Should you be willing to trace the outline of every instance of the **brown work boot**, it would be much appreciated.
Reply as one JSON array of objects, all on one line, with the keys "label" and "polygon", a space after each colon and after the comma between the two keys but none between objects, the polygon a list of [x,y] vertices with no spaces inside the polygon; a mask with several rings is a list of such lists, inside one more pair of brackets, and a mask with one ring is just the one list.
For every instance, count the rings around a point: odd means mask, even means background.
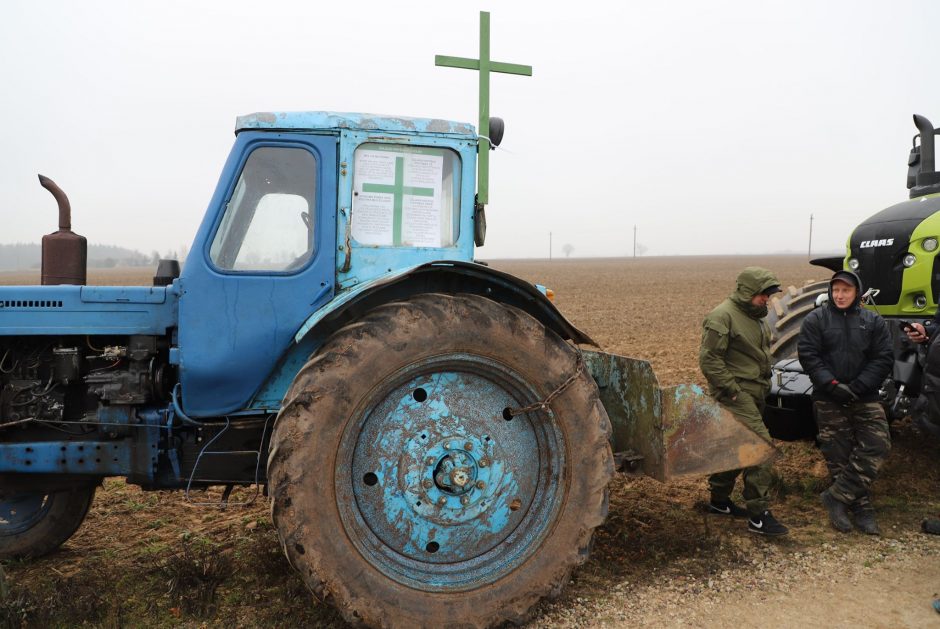
[{"label": "brown work boot", "polygon": [[853,528],[852,524],[848,517],[847,510],[847,505],[837,499],[827,490],[820,493],[820,498],[824,507],[826,508],[831,523],[833,527],[841,532],[850,532]]}]

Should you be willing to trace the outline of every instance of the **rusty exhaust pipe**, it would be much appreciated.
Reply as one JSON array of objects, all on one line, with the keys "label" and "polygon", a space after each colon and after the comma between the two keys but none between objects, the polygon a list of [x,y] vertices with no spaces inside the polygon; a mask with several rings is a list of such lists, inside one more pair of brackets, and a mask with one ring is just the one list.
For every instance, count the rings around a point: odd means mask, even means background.
[{"label": "rusty exhaust pipe", "polygon": [[66,195],[56,183],[51,179],[40,174],[38,176],[41,186],[49,191],[53,196],[58,204],[59,212],[59,230],[70,230],[71,226],[71,208],[70,203]]},{"label": "rusty exhaust pipe", "polygon": [[41,285],[59,285],[64,284],[85,285],[87,277],[87,239],[71,231],[71,210],[70,203],[66,195],[56,183],[47,177],[39,175],[40,184],[52,194],[58,204],[59,214],[59,230],[42,237],[42,260]]}]

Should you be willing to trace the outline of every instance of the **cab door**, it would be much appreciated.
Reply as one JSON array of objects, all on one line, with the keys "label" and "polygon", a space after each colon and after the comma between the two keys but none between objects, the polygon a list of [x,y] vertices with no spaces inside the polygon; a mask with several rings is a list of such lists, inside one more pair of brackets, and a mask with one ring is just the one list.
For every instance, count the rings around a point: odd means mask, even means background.
[{"label": "cab door", "polygon": [[243,409],[292,342],[293,336],[309,315],[331,299],[334,291],[337,146],[337,137],[263,132],[242,132],[238,137],[182,273],[178,337],[178,352],[183,410],[193,416],[215,416]]}]

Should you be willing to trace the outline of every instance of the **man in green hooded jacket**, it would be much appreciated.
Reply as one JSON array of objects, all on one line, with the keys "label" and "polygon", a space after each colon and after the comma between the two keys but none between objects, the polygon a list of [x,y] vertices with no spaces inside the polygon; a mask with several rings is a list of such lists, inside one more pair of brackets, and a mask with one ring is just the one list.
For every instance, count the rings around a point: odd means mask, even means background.
[{"label": "man in green hooded jacket", "polygon": [[[780,291],[779,282],[771,272],[759,267],[747,267],[739,274],[735,292],[704,318],[699,359],[700,368],[708,382],[710,394],[740,421],[770,441],[770,436],[762,418],[765,397],[769,391],[771,370],[770,331],[764,319],[768,313],[767,303],[771,295]],[[769,509],[769,492],[772,476],[770,463],[766,462],[757,466],[714,474],[709,479],[711,498],[708,508],[711,513],[748,518],[748,531],[769,536],[785,535],[789,530],[774,518]],[[731,494],[736,480],[743,473],[745,509],[733,504]]]}]

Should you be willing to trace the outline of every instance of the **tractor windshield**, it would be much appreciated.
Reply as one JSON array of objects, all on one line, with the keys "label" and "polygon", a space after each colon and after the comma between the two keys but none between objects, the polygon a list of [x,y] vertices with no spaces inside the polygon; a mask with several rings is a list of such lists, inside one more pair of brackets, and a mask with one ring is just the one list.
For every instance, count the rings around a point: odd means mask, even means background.
[{"label": "tractor windshield", "polygon": [[358,146],[355,155],[354,178],[354,194],[352,214],[352,236],[359,245],[443,248],[453,246],[459,235],[460,160],[456,153],[448,149],[371,143]]}]

